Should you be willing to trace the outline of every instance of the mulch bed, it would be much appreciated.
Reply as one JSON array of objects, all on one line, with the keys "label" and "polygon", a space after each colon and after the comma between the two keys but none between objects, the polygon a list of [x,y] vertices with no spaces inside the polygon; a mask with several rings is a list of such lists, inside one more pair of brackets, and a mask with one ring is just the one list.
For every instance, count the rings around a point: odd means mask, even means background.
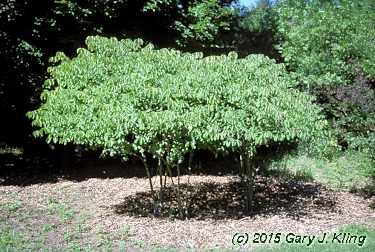
[{"label": "mulch bed", "polygon": [[[66,171],[56,170],[50,172],[39,171],[27,176],[22,174],[4,175],[0,177],[0,193],[2,205],[17,198],[22,200],[22,207],[42,212],[46,207],[45,202],[52,198],[59,203],[67,205],[78,213],[91,216],[85,221],[88,225],[87,231],[76,238],[78,242],[85,237],[97,235],[98,226],[105,233],[112,235],[112,239],[116,239],[115,234],[120,232],[121,227],[130,226],[128,237],[143,242],[148,246],[160,246],[164,248],[199,249],[229,248],[246,250],[255,246],[252,242],[240,247],[231,245],[231,239],[234,234],[247,232],[250,236],[256,232],[269,233],[279,232],[284,236],[288,233],[311,235],[336,231],[340,227],[352,223],[361,224],[375,229],[375,196],[364,197],[347,192],[335,192],[317,183],[309,183],[262,177],[256,177],[256,192],[251,213],[244,212],[240,178],[229,169],[217,169],[221,172],[205,172],[201,170],[188,178],[191,184],[187,185],[188,176],[184,175],[181,179],[184,190],[188,187],[189,203],[189,219],[179,221],[171,209],[177,209],[177,204],[170,181],[166,193],[165,210],[162,218],[155,218],[151,212],[151,199],[148,181],[140,166],[120,163],[109,163],[105,161],[89,165],[82,169]],[[54,222],[52,215],[39,219],[27,218],[21,223],[32,230],[39,230],[48,222]],[[60,238],[62,232],[57,228],[48,233],[47,239],[49,244],[58,248],[64,248]],[[6,209],[0,208],[0,216],[8,215],[8,221],[16,225],[17,222],[12,214],[6,213]],[[75,231],[76,222],[64,223],[64,229]],[[158,178],[154,176],[153,181],[157,184]],[[155,190],[160,190],[156,184]]]}]

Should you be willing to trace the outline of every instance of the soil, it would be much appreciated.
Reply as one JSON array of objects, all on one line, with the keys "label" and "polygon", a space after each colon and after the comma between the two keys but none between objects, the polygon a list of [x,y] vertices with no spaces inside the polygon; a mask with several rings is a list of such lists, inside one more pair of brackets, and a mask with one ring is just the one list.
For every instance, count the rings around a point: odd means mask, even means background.
[{"label": "soil", "polygon": [[[57,249],[64,249],[67,245],[61,240],[62,230],[77,233],[78,218],[85,218],[85,231],[72,239],[78,242],[88,237],[97,237],[101,234],[109,234],[114,241],[120,238],[115,236],[125,227],[131,227],[126,235],[129,242],[126,250],[137,250],[138,246],[203,250],[225,248],[246,250],[257,246],[251,242],[241,246],[232,244],[232,235],[248,233],[252,238],[255,232],[270,234],[280,233],[284,236],[289,233],[304,235],[315,235],[334,232],[340,227],[353,223],[375,228],[375,198],[372,194],[359,196],[346,191],[339,192],[331,190],[316,182],[286,181],[282,179],[256,176],[256,192],[251,212],[245,214],[240,179],[231,165],[224,162],[208,162],[199,163],[191,176],[185,175],[180,179],[185,193],[187,188],[190,201],[188,206],[189,218],[180,221],[173,209],[178,209],[169,177],[169,187],[166,192],[165,210],[160,218],[154,217],[151,211],[151,198],[148,180],[140,164],[124,163],[106,159],[78,169],[62,170],[35,169],[33,173],[13,173],[0,176],[0,200],[3,206],[17,198],[22,203],[18,208],[31,209],[31,217],[22,219],[22,227],[40,231],[48,223],[55,223],[64,227],[52,229],[45,233],[45,242]],[[76,218],[63,222],[54,220],[54,215],[45,214],[53,203],[74,209]],[[6,218],[13,225],[20,225],[16,220],[17,214],[1,206],[0,215]],[[152,177],[157,192],[159,177]]]}]

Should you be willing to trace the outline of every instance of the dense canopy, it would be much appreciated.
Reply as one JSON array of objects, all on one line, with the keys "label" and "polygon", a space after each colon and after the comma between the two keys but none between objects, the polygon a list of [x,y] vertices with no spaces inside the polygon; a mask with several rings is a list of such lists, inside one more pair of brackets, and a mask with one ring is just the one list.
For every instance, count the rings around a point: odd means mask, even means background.
[{"label": "dense canopy", "polygon": [[79,48],[77,58],[70,59],[60,52],[50,60],[59,64],[48,69],[52,78],[46,81],[47,90],[41,94],[45,102],[39,109],[29,112],[28,116],[33,119],[33,125],[42,128],[34,132],[35,136],[47,135],[47,142],[79,144],[103,148],[103,154],[120,155],[127,159],[128,154],[141,155],[148,153],[163,160],[165,165],[176,166],[183,161],[184,155],[197,148],[208,149],[216,155],[220,153],[237,152],[247,160],[243,171],[247,178],[253,178],[253,169],[250,162],[256,147],[269,144],[270,142],[293,141],[300,139],[308,139],[317,133],[323,126],[318,117],[319,107],[313,104],[310,96],[293,88],[294,83],[286,72],[285,67],[262,55],[252,55],[240,60],[234,52],[227,55],[203,57],[202,53],[182,53],[176,50],[168,49],[155,50],[151,44],[144,46],[142,40],[120,40],[96,36],[86,38],[87,49]]},{"label": "dense canopy", "polygon": [[136,143],[144,148],[152,143],[156,137],[161,136],[172,138],[188,138],[183,141],[191,141],[191,137],[203,148],[208,148],[215,141],[223,152],[226,146],[234,149],[241,146],[241,141],[248,141],[253,146],[259,146],[272,141],[292,140],[298,138],[308,138],[316,127],[318,107],[311,103],[311,98],[295,89],[282,64],[276,64],[268,58],[261,55],[252,55],[239,60],[234,52],[226,56],[212,56],[203,58],[201,53],[185,54],[178,51],[165,49],[155,50],[152,45],[142,46],[142,40],[118,40],[114,38],[88,37],[86,41],[88,49],[78,48],[78,56],[70,60],[60,52],[50,60],[55,61],[63,60],[58,66],[48,68],[52,78],[46,81],[45,85],[49,88],[41,96],[47,101],[38,109],[28,114],[41,129],[35,132],[35,136],[48,135],[47,141],[64,143],[71,142],[103,147],[112,153],[125,155],[131,152],[129,144]]}]

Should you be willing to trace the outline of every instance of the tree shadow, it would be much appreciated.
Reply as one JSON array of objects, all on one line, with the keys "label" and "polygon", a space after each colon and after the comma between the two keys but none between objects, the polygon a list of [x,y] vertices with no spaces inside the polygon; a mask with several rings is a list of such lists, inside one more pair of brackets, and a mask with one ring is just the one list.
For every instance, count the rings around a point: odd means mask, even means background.
[{"label": "tree shadow", "polygon": [[267,177],[279,178],[287,180],[293,179],[297,181],[304,182],[312,182],[314,181],[314,177],[313,173],[309,170],[305,169],[303,170],[299,170],[295,173],[289,169],[278,168],[280,169],[271,169],[267,171]]},{"label": "tree shadow", "polygon": [[[283,213],[292,218],[297,219],[312,215],[318,212],[326,213],[339,211],[336,206],[337,200],[334,193],[328,190],[321,185],[317,184],[309,184],[292,181],[279,180],[262,177],[257,177],[256,182],[254,199],[252,209],[250,213],[245,212],[243,196],[243,191],[241,183],[237,182],[224,184],[208,183],[204,183],[189,186],[189,199],[188,210],[190,219],[201,220],[209,220],[240,219],[247,216],[264,215],[272,215]],[[114,206],[113,211],[117,214],[121,214],[139,217],[153,217],[151,201],[151,194],[143,192],[126,197],[122,203]],[[173,188],[167,187],[165,193],[165,202],[162,217],[170,220],[177,219],[177,202]],[[187,185],[183,183],[182,187],[184,194],[186,189]]]},{"label": "tree shadow", "polygon": [[[93,178],[103,179],[126,178],[146,178],[147,176],[145,169],[142,162],[138,158],[134,157],[130,160],[125,162],[119,157],[114,157],[98,158],[101,151],[91,151],[76,153],[75,161],[70,163],[67,167],[62,167],[61,162],[62,156],[61,152],[57,151],[46,150],[45,155],[42,153],[33,153],[33,155],[25,155],[21,158],[12,156],[6,160],[0,161],[0,185],[7,186],[5,185],[26,186],[35,184],[50,183],[56,183],[62,180],[67,180],[77,182],[84,181]],[[221,157],[215,158],[211,153],[203,151],[199,151],[193,160],[192,171],[193,175],[219,175],[229,174],[233,175],[238,173],[238,169],[231,157]],[[152,175],[157,175],[158,160],[148,156],[148,164],[151,170]],[[181,167],[181,175],[187,175],[189,172],[186,162]],[[177,171],[173,168],[173,177]]]},{"label": "tree shadow", "polygon": [[365,199],[371,199],[369,205],[372,209],[375,209],[375,185],[373,181],[371,184],[367,184],[366,186],[358,187],[352,186],[354,187],[350,188],[349,192],[360,196]]},{"label": "tree shadow", "polygon": [[[121,157],[107,157],[103,159],[99,158],[101,151],[89,151],[79,150],[78,152],[76,146],[72,145],[65,146],[57,145],[54,150],[45,145],[39,145],[34,148],[29,148],[29,152],[19,157],[0,155],[0,185],[7,185],[26,186],[34,184],[49,183],[55,183],[62,180],[66,180],[78,182],[87,180],[91,178],[107,179],[120,178],[133,178],[131,177],[143,178],[147,176],[143,164],[138,158],[134,157],[129,161],[123,162]],[[193,160],[191,174],[194,175],[211,175],[215,176],[228,175],[238,175],[239,173],[237,164],[232,153],[227,156],[221,156],[215,157],[209,150],[196,150]],[[153,175],[157,174],[156,169],[158,165],[157,159],[148,154],[148,160],[149,166]],[[188,158],[188,153],[181,167],[181,175],[185,175],[189,174],[187,162]],[[268,158],[273,149],[267,151],[260,149],[260,153],[266,153],[266,156],[262,155]],[[255,164],[258,165],[257,160],[263,159],[258,157],[254,159]],[[176,170],[173,168],[173,176],[176,176]]]},{"label": "tree shadow", "polygon": [[31,157],[24,156],[23,158],[13,158],[0,163],[0,185],[5,186],[9,185],[22,186],[27,186],[35,184],[52,183],[56,183],[62,180],[67,180],[77,182],[84,181],[93,178],[105,179],[122,178],[128,178],[137,177],[142,178],[146,176],[143,165],[139,164],[134,164],[130,161],[124,162],[119,158],[110,158],[98,159],[99,154],[95,153],[95,154],[92,153],[87,156],[78,156],[76,161],[68,167],[61,167],[59,157],[55,155],[45,156],[47,155],[35,155]]}]

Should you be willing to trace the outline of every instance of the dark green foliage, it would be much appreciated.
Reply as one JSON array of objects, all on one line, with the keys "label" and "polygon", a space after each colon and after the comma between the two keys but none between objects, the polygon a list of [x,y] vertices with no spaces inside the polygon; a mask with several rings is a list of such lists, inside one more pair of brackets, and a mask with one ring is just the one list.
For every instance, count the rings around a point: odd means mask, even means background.
[{"label": "dark green foliage", "polygon": [[374,142],[375,132],[375,93],[369,80],[364,77],[361,69],[357,66],[355,61],[351,60],[353,67],[353,72],[357,75],[352,83],[344,84],[334,84],[322,86],[318,86],[315,91],[321,102],[321,105],[325,110],[327,118],[332,119],[332,126],[340,145],[346,147],[361,149],[368,149],[370,150],[375,148]]},{"label": "dark green foliage", "polygon": [[[48,59],[58,51],[63,51],[70,57],[76,56],[76,48],[84,46],[85,38],[89,35],[103,34],[108,36],[114,35],[120,38],[141,38],[154,44],[158,47],[181,47],[175,42],[185,33],[184,29],[178,29],[175,22],[180,22],[186,27],[198,27],[192,36],[188,38],[189,45],[185,50],[199,51],[206,50],[214,55],[227,50],[220,47],[226,43],[221,43],[221,31],[226,29],[231,21],[231,12],[228,7],[232,1],[208,1],[204,2],[196,1],[182,1],[182,9],[178,1],[101,0],[78,1],[74,0],[50,1],[33,1],[5,0],[0,3],[0,54],[1,58],[0,69],[0,96],[1,102],[0,143],[11,147],[20,146],[24,147],[26,152],[41,148],[27,145],[40,145],[30,137],[32,132],[29,120],[24,116],[26,112],[39,106],[43,84],[47,77],[46,69],[48,65]],[[213,37],[215,41],[205,39],[205,35]],[[156,5],[158,8],[151,10],[150,8]],[[221,24],[221,28],[216,29],[216,25]],[[205,49],[209,44],[215,46]],[[206,7],[214,11],[207,11]]]},{"label": "dark green foliage", "polygon": [[255,54],[259,53],[264,54],[279,61],[280,56],[275,48],[274,49],[276,27],[274,15],[275,15],[275,6],[271,0],[261,0],[256,3],[256,5],[251,7],[237,6],[236,8],[238,15],[238,30],[235,35],[236,46],[240,56],[245,56],[249,54]]},{"label": "dark green foliage", "polygon": [[204,51],[211,54],[216,54],[219,52],[228,52],[228,49],[233,48],[232,38],[236,23],[236,13],[234,9],[229,6],[235,1],[229,0],[178,1],[174,0],[164,0],[160,1],[150,1],[143,10],[150,12],[150,11],[161,10],[165,11],[167,16],[173,16],[172,24],[171,26],[176,33],[175,41],[183,50],[192,52],[195,51]]}]

